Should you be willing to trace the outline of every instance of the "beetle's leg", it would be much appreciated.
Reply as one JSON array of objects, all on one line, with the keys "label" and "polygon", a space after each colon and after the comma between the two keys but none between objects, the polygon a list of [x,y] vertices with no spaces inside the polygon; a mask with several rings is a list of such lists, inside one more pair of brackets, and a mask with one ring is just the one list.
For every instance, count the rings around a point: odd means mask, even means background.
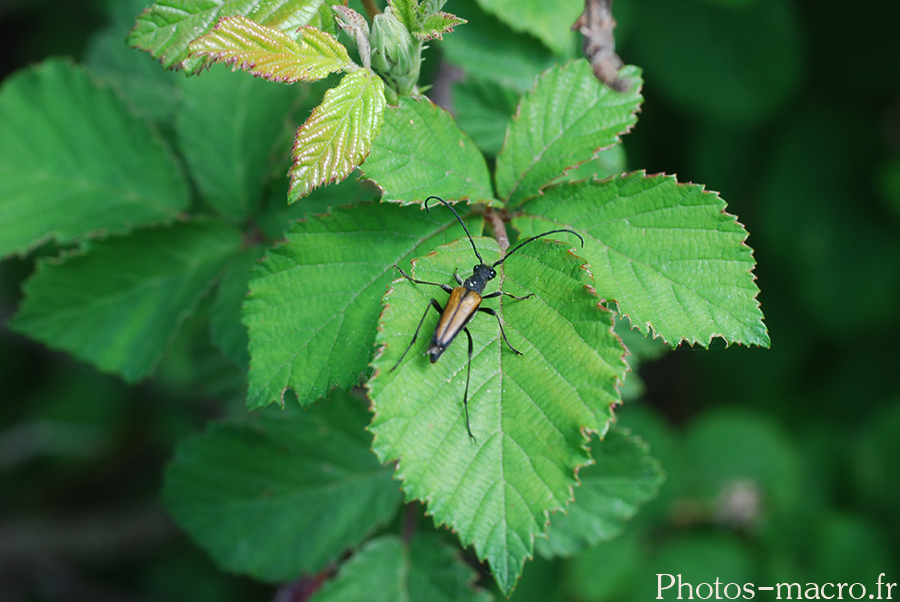
[{"label": "beetle's leg", "polygon": [[452,293],[453,287],[445,284],[437,283],[426,281],[418,280],[413,278],[407,274],[398,266],[394,265],[400,272],[402,276],[414,283],[421,284],[425,284],[437,286],[441,287],[444,291],[448,293]]},{"label": "beetle's leg", "polygon": [[463,285],[463,279],[459,276],[458,272],[458,268],[454,268],[454,277],[457,282],[459,285]]},{"label": "beetle's leg", "polygon": [[535,293],[531,293],[525,296],[519,297],[506,292],[500,291],[495,291],[495,292],[482,296],[482,299],[496,298],[502,295],[505,295],[512,298],[516,300],[524,300],[533,297]]},{"label": "beetle's leg", "polygon": [[433,307],[437,310],[439,314],[443,314],[443,309],[439,303],[434,299],[432,298],[423,315],[416,329],[413,337],[410,343],[397,362],[390,370],[389,372],[393,372],[397,368],[413,345],[414,345],[422,325],[428,313],[428,310]]},{"label": "beetle's leg", "polygon": [[478,443],[470,428],[467,400],[470,376],[473,351],[473,341],[468,328],[463,328],[468,338],[468,362],[466,386],[464,396],[464,405],[466,421],[466,426],[469,436],[473,442]]},{"label": "beetle's leg", "polygon": [[502,323],[499,317],[495,311],[490,308],[480,307],[476,310],[493,316],[497,319],[498,323],[503,340],[510,349],[518,355],[522,355],[522,353],[514,348],[509,342],[505,334]]}]

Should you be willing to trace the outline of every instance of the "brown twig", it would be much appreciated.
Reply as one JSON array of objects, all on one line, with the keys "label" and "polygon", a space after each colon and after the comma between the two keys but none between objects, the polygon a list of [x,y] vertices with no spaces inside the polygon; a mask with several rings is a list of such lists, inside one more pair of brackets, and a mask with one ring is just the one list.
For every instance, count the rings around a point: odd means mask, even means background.
[{"label": "brown twig", "polygon": [[485,215],[490,222],[502,254],[509,248],[510,244],[503,219],[501,214],[488,208]]},{"label": "brown twig", "polygon": [[585,0],[585,8],[583,13],[573,25],[572,29],[580,32],[584,37],[584,54],[591,64],[594,74],[599,80],[620,93],[629,87],[629,81],[618,78],[617,74],[623,63],[615,51],[615,40],[613,31],[616,25],[611,10],[613,0]]},{"label": "brown twig", "polygon": [[402,538],[405,544],[409,544],[416,533],[419,509],[419,504],[412,502],[407,504],[405,509],[404,518]]},{"label": "brown twig", "polygon": [[381,13],[381,11],[376,4],[374,0],[361,0],[364,7],[370,22],[373,21],[375,16]]}]

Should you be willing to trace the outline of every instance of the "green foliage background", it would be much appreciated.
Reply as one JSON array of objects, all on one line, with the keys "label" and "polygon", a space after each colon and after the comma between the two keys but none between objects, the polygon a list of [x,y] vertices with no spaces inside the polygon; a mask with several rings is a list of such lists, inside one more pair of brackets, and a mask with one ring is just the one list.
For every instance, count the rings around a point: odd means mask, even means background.
[{"label": "green foliage background", "polygon": [[[679,573],[692,582],[873,581],[881,571],[900,582],[900,386],[896,368],[900,360],[900,56],[900,4],[883,0],[860,6],[792,0],[615,0],[619,54],[643,69],[645,99],[637,128],[624,140],[629,167],[671,173],[721,192],[750,233],[772,348],[680,349],[653,360],[648,352],[618,421],[647,441],[669,475],[657,498],[639,511],[620,537],[560,560],[539,540],[537,560],[528,564],[513,600],[642,601],[655,598],[656,573]],[[134,593],[152,600],[251,600],[272,598],[270,587],[222,573],[158,509],[162,469],[177,441],[201,429],[208,419],[242,411],[242,375],[199,334],[206,326],[190,318],[151,381],[133,388],[3,329],[0,337],[0,562],[21,557],[40,571],[11,571],[0,576],[0,588],[33,594],[42,582],[68,582],[68,589],[38,599],[71,600],[77,592]],[[164,122],[186,80],[166,74],[146,56],[125,58],[120,25],[135,17],[138,3],[97,0],[80,3],[45,0],[14,4],[0,12],[0,64],[4,77],[33,61],[60,54],[86,61],[101,75],[122,59],[159,80],[159,86],[141,89],[150,118]],[[490,44],[498,25],[472,0],[451,1],[446,9],[470,20],[429,55],[428,68],[437,63],[438,53],[467,66],[472,79],[454,85],[454,95],[483,101],[482,109],[456,115],[463,129],[499,150],[503,132],[491,129],[496,115],[508,116],[531,81],[510,80],[501,92],[483,83],[498,70],[516,74],[522,61],[545,69],[558,59],[541,43],[564,56],[577,46],[553,36],[552,22],[523,10],[522,23],[537,36],[508,35],[491,66],[472,59],[472,45]],[[380,535],[355,555],[354,578],[322,591],[322,598],[339,600],[374,587],[366,581],[367,559],[407,566],[397,539]],[[33,257],[0,263],[0,318],[5,322],[19,306],[18,290],[35,265]],[[199,107],[194,119],[168,124],[198,156],[209,143]],[[236,173],[234,182],[198,179],[198,185],[252,191],[267,167],[261,164]],[[212,244],[203,246],[213,264],[233,247],[230,232],[199,224]],[[238,365],[246,363],[240,334],[213,327],[214,335]],[[178,211],[186,191],[173,190],[157,210]],[[150,147],[134,160],[148,168],[166,159]],[[309,201],[322,210],[340,193],[327,188]],[[429,520],[421,520],[413,549],[430,539]],[[220,430],[214,435],[241,446],[248,435]],[[249,199],[230,208],[236,219],[247,213]],[[323,430],[346,421],[339,416],[323,416]],[[281,220],[300,217],[308,206],[288,209]],[[270,138],[249,135],[244,144],[265,144]],[[185,466],[171,479],[196,479]],[[227,294],[197,303],[231,303]],[[413,554],[416,563],[448,562]],[[381,493],[384,507],[396,502],[388,492]],[[284,222],[259,226],[278,233]],[[290,98],[267,98],[288,108]],[[148,373],[160,358],[146,357]],[[483,3],[500,11],[507,2]],[[284,203],[283,189],[270,202]]]}]

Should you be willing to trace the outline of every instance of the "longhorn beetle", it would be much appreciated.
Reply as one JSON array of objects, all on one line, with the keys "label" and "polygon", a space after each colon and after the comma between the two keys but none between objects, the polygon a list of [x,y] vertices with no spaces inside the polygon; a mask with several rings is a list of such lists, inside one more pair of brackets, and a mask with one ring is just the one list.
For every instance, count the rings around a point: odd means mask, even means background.
[{"label": "longhorn beetle", "polygon": [[464,402],[467,429],[470,439],[476,441],[470,428],[467,401],[473,349],[473,341],[467,326],[477,311],[496,317],[503,341],[516,355],[523,355],[510,344],[505,334],[500,318],[493,309],[480,306],[482,300],[505,295],[517,300],[522,300],[532,297],[534,293],[521,297],[500,291],[482,295],[487,283],[496,276],[495,268],[526,244],[550,234],[568,232],[579,238],[583,248],[584,240],[580,235],[570,229],[556,229],[529,238],[519,244],[497,261],[490,265],[485,264],[465,224],[453,207],[445,200],[436,196],[430,196],[424,202],[425,210],[429,211],[428,202],[433,199],[438,200],[452,212],[464,229],[479,263],[474,266],[472,275],[463,281],[455,271],[454,273],[458,286],[454,287],[444,284],[414,279],[397,266],[402,276],[414,283],[437,286],[451,295],[444,308],[432,297],[417,327],[410,343],[390,372],[395,370],[415,343],[429,309],[433,307],[441,316],[432,338],[430,347],[424,352],[430,356],[430,362],[435,363],[460,332],[464,331],[468,339],[468,363]]}]

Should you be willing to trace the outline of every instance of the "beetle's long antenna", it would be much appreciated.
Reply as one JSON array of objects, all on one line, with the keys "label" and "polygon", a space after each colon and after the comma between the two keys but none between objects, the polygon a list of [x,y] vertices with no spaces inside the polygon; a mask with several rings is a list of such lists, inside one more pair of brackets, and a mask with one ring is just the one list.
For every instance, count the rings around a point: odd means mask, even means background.
[{"label": "beetle's long antenna", "polygon": [[430,196],[425,200],[424,204],[426,211],[430,211],[428,208],[428,202],[432,199],[436,199],[446,206],[447,208],[451,210],[465,231],[469,239],[479,263],[483,265],[484,263],[482,256],[478,252],[473,240],[465,224],[459,215],[452,206],[448,202],[441,198],[436,196]]},{"label": "beetle's long antenna", "polygon": [[552,230],[529,238],[519,244],[510,251],[502,258],[493,264],[492,267],[495,267],[504,262],[511,255],[525,245],[549,234],[566,232],[574,235],[580,239],[582,248],[584,245],[584,241],[581,235],[569,229],[558,229],[556,230]]}]

